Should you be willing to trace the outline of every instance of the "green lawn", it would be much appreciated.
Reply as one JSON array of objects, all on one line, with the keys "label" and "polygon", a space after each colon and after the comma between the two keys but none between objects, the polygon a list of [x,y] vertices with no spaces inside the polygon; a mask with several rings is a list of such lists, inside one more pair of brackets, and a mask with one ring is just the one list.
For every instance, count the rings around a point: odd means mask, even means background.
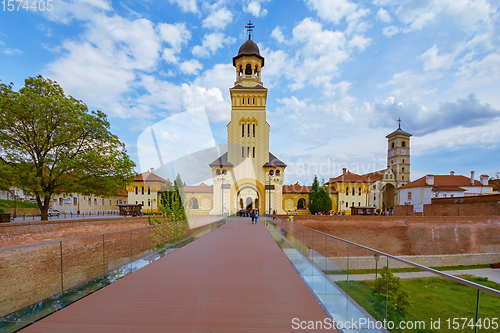
[{"label": "green lawn", "polygon": [[[486,268],[490,268],[490,264],[481,264],[477,265],[466,265],[450,266],[430,267],[439,271],[463,270],[476,269]],[[408,267],[406,268],[397,268],[389,269],[393,273],[416,272],[425,271],[415,267]],[[355,274],[375,274],[376,269],[352,269],[348,271],[350,275]],[[325,270],[323,274],[330,275],[345,275],[347,271],[329,270]],[[379,268],[378,271],[379,275],[382,271],[382,268]]]},{"label": "green lawn", "polygon": [[[412,303],[407,312],[407,320],[418,321],[425,321],[426,330],[393,330],[390,332],[475,332],[472,328],[468,327],[456,329],[448,328],[447,319],[460,318],[475,318],[476,308],[477,290],[454,281],[439,277],[427,278],[406,279],[402,281],[404,288],[409,291]],[[377,320],[383,320],[385,316],[385,305],[384,298],[376,295],[373,289],[374,281],[350,281],[348,290],[346,281],[344,281],[336,283],[346,292],[361,306]],[[500,321],[500,297],[481,291],[480,318],[496,318]],[[493,289],[500,290],[500,284],[488,281],[484,278],[472,277],[466,277],[466,279]],[[429,330],[429,324],[431,319],[435,321],[440,318],[441,330]],[[491,328],[487,330],[483,328],[477,332],[491,333],[500,332],[500,322],[499,327],[495,329]],[[463,320],[457,321],[462,327]]]},{"label": "green lawn", "polygon": [[18,208],[38,208],[38,206],[36,203],[32,203],[28,202],[20,201],[6,200],[0,199],[0,208],[4,208],[4,209],[17,207]]}]

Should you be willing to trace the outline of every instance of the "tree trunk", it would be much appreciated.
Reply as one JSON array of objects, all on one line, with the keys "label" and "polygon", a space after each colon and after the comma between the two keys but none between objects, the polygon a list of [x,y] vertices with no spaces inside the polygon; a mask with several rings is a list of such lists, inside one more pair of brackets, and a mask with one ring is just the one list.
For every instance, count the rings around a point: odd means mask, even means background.
[{"label": "tree trunk", "polygon": [[41,213],[41,220],[44,221],[48,220],[48,211],[49,207],[50,197],[44,197],[42,203],[42,199],[37,195],[36,199]]}]

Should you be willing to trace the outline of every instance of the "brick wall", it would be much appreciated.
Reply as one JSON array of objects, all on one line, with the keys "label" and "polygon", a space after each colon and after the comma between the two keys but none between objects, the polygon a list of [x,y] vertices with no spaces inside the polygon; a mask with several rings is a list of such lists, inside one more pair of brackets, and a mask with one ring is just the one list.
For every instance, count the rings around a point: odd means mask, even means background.
[{"label": "brick wall", "polygon": [[[450,202],[435,201],[431,204],[424,205],[424,209],[423,216],[489,216],[493,215],[500,216],[500,201],[484,202],[471,202],[455,203],[446,197]],[[422,216],[422,213],[413,213],[413,205],[400,205],[395,207],[394,212],[394,216]]]}]

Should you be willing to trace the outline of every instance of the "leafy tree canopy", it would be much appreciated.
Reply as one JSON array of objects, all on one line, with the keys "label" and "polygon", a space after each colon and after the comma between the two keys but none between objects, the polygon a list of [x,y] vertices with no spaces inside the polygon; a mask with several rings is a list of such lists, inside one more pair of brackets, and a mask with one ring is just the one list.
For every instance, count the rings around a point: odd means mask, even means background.
[{"label": "leafy tree canopy", "polygon": [[110,132],[106,115],[100,111],[89,111],[86,105],[81,101],[65,95],[62,88],[54,81],[38,76],[25,79],[25,85],[17,92],[13,90],[13,85],[0,84],[0,168],[2,172],[0,178],[0,186],[14,186],[35,197],[42,214],[42,219],[46,219],[50,200],[53,195],[79,193],[84,195],[109,196],[116,194],[119,188],[123,188],[133,180],[135,164],[129,159],[124,145],[117,136]]},{"label": "leafy tree canopy", "polygon": [[315,176],[313,182],[311,189],[309,193],[309,202],[308,207],[311,214],[330,211],[332,208],[332,201],[329,195],[327,186],[319,183],[317,176]]}]

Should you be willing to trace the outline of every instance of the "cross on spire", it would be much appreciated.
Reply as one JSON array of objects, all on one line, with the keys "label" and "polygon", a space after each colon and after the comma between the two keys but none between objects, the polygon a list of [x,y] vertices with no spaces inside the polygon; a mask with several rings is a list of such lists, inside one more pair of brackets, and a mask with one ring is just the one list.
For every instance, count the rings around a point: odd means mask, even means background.
[{"label": "cross on spire", "polygon": [[399,122],[399,126],[398,129],[401,129],[401,124],[402,120],[399,118],[397,121]]},{"label": "cross on spire", "polygon": [[250,19],[248,23],[245,27],[247,29],[248,39],[251,39],[251,35],[254,27],[255,27],[252,23]]}]

